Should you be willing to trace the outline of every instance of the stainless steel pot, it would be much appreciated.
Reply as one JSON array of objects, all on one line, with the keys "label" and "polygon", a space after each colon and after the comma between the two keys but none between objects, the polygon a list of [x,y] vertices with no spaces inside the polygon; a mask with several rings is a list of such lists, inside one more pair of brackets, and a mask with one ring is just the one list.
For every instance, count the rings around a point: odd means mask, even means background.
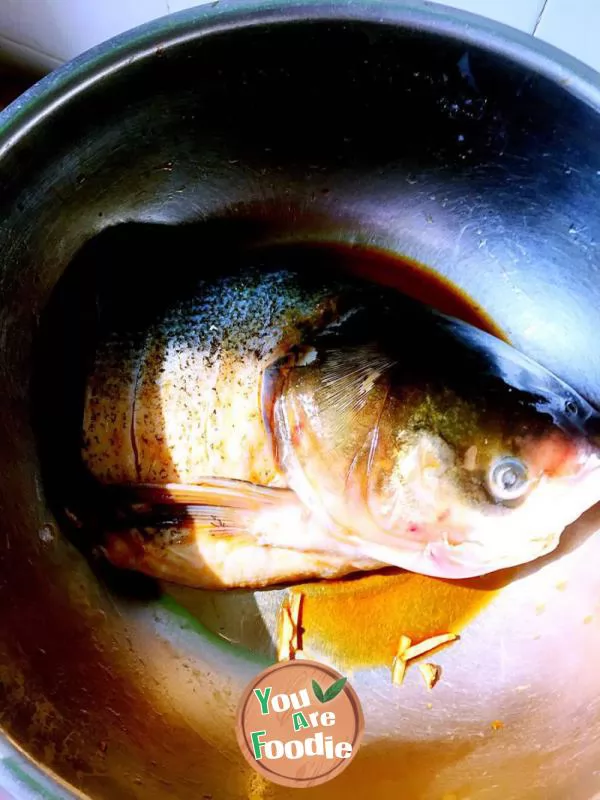
[{"label": "stainless steel pot", "polygon": [[[271,631],[278,592],[196,595],[195,616],[181,610],[193,601],[169,591],[147,596],[117,590],[61,531],[50,509],[32,418],[31,389],[40,316],[67,267],[97,235],[110,237],[124,272],[156,261],[168,287],[173,263],[213,259],[232,237],[315,237],[377,245],[416,259],[441,273],[474,298],[520,347],[600,404],[600,278],[596,245],[600,235],[600,87],[595,73],[546,45],[505,27],[428,3],[360,2],[220,2],[143,26],[95,49],[44,79],[0,115],[0,510],[0,717],[3,733],[44,770],[82,795],[110,800],[137,798],[284,798],[293,792],[264,783],[243,761],[234,738],[233,716],[242,688],[273,657]],[[305,791],[308,797],[517,800],[590,800],[600,789],[600,677],[594,661],[600,651],[600,515],[593,511],[569,532],[559,553],[518,573],[464,631],[459,645],[438,656],[446,676],[429,698],[415,676],[399,691],[391,689],[388,669],[358,670],[351,676],[367,718],[365,743],[352,766],[332,783]],[[179,236],[218,218],[211,248],[185,254]],[[60,389],[60,376],[42,384],[50,408]]]}]

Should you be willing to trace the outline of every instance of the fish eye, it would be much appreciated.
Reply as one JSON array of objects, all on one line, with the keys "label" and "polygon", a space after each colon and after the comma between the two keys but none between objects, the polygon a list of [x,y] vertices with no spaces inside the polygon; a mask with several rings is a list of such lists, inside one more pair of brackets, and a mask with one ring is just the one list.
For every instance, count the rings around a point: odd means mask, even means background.
[{"label": "fish eye", "polygon": [[564,408],[566,413],[570,416],[576,416],[578,412],[578,407],[576,402],[572,399],[566,400]]},{"label": "fish eye", "polygon": [[494,462],[489,471],[488,479],[490,492],[496,500],[505,501],[516,500],[523,496],[529,487],[529,477],[526,465],[516,457],[502,457]]}]

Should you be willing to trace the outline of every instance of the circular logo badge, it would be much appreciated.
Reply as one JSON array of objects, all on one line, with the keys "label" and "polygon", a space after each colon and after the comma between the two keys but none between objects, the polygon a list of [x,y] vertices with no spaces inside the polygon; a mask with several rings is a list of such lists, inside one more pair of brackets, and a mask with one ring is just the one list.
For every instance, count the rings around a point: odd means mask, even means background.
[{"label": "circular logo badge", "polygon": [[294,787],[307,787],[324,783],[334,778],[346,768],[355,756],[363,736],[364,720],[358,696],[345,677],[330,667],[311,660],[298,659],[278,663],[259,674],[244,691],[238,710],[236,732],[242,753],[254,769],[273,783]]}]

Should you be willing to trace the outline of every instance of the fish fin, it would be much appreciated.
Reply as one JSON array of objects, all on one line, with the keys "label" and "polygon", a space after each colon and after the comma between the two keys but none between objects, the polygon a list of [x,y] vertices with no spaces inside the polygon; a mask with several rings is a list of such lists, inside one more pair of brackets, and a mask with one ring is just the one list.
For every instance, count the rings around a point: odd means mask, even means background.
[{"label": "fish fin", "polygon": [[196,530],[202,529],[208,534],[215,536],[249,536],[257,512],[251,510],[226,506],[186,505],[179,508],[187,527],[192,527]]},{"label": "fish fin", "polygon": [[167,506],[213,506],[226,508],[257,509],[291,503],[298,500],[295,493],[289,489],[264,486],[240,480],[215,478],[206,478],[195,484],[168,483],[164,484],[134,484],[115,487],[113,491],[120,498],[128,503],[152,506],[160,505]]},{"label": "fish fin", "polygon": [[233,536],[246,535],[256,516],[256,511],[231,507],[180,504],[160,505],[137,504],[125,509],[121,508],[118,516],[110,521],[109,527],[115,533],[131,530],[137,531],[139,535],[146,539],[152,539],[160,535],[166,541],[167,532],[179,531],[180,537],[185,537],[190,530],[200,528],[208,535]]},{"label": "fish fin", "polygon": [[[162,531],[163,538],[168,530],[179,530],[183,536],[187,530],[202,531],[202,536],[239,537],[254,541],[257,545],[301,551],[332,552],[340,553],[343,549],[339,543],[314,515],[303,505],[294,492],[286,491],[277,504],[259,503],[241,505],[219,504],[215,502],[207,503],[192,502],[189,493],[181,493],[176,501],[170,495],[165,502],[163,493],[151,488],[151,492],[143,496],[144,502],[132,502],[120,505],[116,515],[109,520],[107,527],[114,531],[137,530],[142,536],[152,538]],[[357,552],[353,549],[350,557],[357,558]]]},{"label": "fish fin", "polygon": [[335,553],[304,551],[283,547],[264,546],[247,536],[214,535],[214,529],[195,522],[186,525],[185,530],[177,527],[157,529],[142,534],[134,528],[107,533],[102,551],[107,561],[117,568],[137,571],[157,579],[195,588],[219,590],[228,589],[258,589],[276,585],[319,579],[333,579],[357,572],[380,569],[383,565],[369,559],[350,559]]}]

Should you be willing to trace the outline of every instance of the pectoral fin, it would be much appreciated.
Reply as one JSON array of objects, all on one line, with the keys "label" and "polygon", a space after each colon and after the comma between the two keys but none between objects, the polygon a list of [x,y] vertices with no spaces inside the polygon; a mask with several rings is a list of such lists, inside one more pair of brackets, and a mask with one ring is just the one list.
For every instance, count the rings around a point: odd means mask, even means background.
[{"label": "pectoral fin", "polygon": [[196,484],[180,484],[176,483],[158,484],[134,484],[111,487],[112,494],[119,504],[158,506],[217,506],[257,510],[268,507],[286,505],[297,501],[295,493],[288,489],[263,486],[239,480],[214,478],[207,478]]},{"label": "pectoral fin", "polygon": [[163,519],[162,523],[110,532],[106,537],[103,549],[108,561],[118,568],[138,571],[155,578],[196,588],[214,589],[251,588],[257,589],[279,584],[319,579],[333,579],[359,571],[376,569],[383,565],[369,559],[356,559],[334,552],[305,550],[259,543],[258,531],[250,533],[244,527],[255,523],[253,512],[242,509],[189,506],[179,521]]},{"label": "pectoral fin", "polygon": [[172,484],[118,487],[119,515],[105,538],[103,549],[107,559],[116,567],[139,571],[156,578],[201,588],[257,588],[284,582],[340,577],[352,572],[376,569],[383,565],[354,552],[344,551],[341,546],[306,509],[291,490],[257,486],[241,481],[208,478],[197,485]]}]

